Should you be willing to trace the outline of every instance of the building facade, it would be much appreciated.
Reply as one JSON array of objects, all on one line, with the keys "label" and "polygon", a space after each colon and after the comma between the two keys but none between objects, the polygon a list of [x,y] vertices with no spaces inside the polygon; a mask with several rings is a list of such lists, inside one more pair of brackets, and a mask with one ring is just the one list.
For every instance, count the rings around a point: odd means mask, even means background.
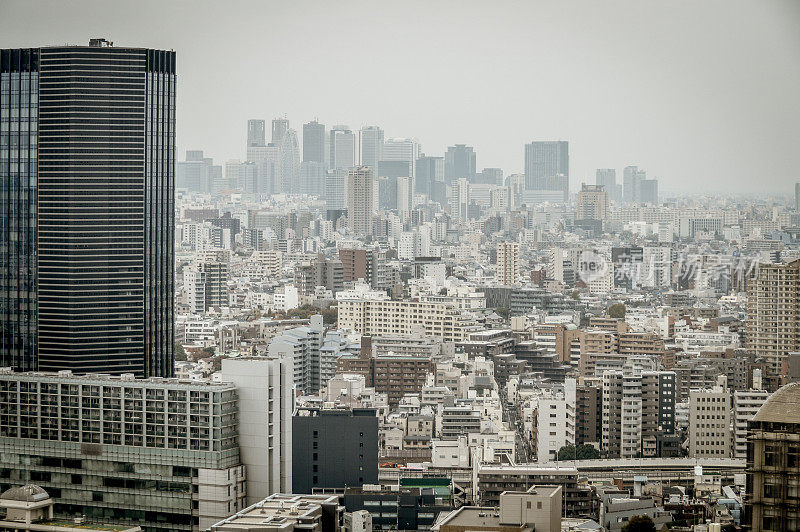
[{"label": "building facade", "polygon": [[[89,45],[0,51],[0,105],[3,109],[0,142],[0,181],[9,184],[0,189],[0,206],[3,219],[0,252],[0,328],[0,364],[23,370],[73,370],[77,372],[132,373],[138,376],[171,376],[173,372],[174,153],[175,145],[175,52],[106,46],[103,39],[93,39]],[[12,116],[26,122],[9,127]]]},{"label": "building facade", "polygon": [[172,379],[134,379],[132,375],[112,376],[76,376],[67,371],[56,373],[14,373],[8,367],[0,373],[0,450],[3,458],[0,468],[0,491],[15,485],[33,482],[43,487],[56,501],[54,510],[57,517],[86,516],[91,519],[141,526],[148,531],[203,530],[219,519],[245,506],[245,471],[240,458],[237,429],[237,392],[232,384],[187,383]]}]

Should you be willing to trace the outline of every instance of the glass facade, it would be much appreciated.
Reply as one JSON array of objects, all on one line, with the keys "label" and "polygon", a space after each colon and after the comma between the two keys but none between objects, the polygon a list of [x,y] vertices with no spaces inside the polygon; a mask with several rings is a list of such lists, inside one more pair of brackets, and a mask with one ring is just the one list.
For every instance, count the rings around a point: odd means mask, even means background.
[{"label": "glass facade", "polygon": [[92,46],[0,51],[0,99],[2,103],[0,153],[2,216],[0,318],[3,334],[0,364],[26,370],[72,370],[77,372],[132,373],[139,377],[173,375],[173,271],[175,92],[175,53],[166,51]]},{"label": "glass facade", "polygon": [[38,50],[0,50],[0,326],[2,333],[0,340],[0,366],[12,366],[22,370],[37,370],[35,354],[37,350],[37,252],[37,167],[38,97]]}]

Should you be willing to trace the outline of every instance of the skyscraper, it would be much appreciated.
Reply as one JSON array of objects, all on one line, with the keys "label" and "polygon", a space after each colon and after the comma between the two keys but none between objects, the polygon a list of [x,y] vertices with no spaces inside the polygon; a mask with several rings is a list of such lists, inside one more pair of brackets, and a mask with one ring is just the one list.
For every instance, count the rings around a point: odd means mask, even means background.
[{"label": "skyscraper", "polygon": [[526,190],[546,190],[553,191],[558,190],[563,192],[565,200],[568,199],[569,189],[569,164],[568,141],[535,141],[525,145],[525,176]]},{"label": "skyscraper", "polygon": [[90,45],[0,50],[0,102],[3,108],[0,141],[0,204],[3,219],[0,252],[0,326],[2,330],[0,365],[25,370],[130,373],[140,376],[169,376],[173,374],[174,151],[175,143],[175,52],[114,46],[102,39],[91,39]]},{"label": "skyscraper", "polygon": [[640,188],[638,202],[644,204],[658,205],[658,179],[644,179],[640,181]]},{"label": "skyscraper", "polygon": [[415,190],[415,163],[419,156],[420,150],[419,144],[415,139],[405,138],[391,138],[384,141],[381,161],[403,161],[408,163],[411,190]]},{"label": "skyscraper", "polygon": [[373,173],[377,171],[377,166],[382,157],[384,138],[384,133],[382,129],[376,126],[365,126],[359,132],[360,165],[372,167]]},{"label": "skyscraper", "polygon": [[595,184],[603,186],[608,195],[609,200],[618,201],[621,199],[617,194],[618,188],[616,177],[616,169],[596,169],[596,179]]},{"label": "skyscraper", "polygon": [[280,169],[278,182],[275,187],[276,192],[292,193],[297,191],[300,165],[300,159],[299,144],[295,129],[287,129],[284,133],[283,138],[279,145],[280,153]]},{"label": "skyscraper", "polygon": [[434,201],[443,202],[445,197],[437,198],[436,191],[436,182],[441,184],[441,192],[446,192],[444,185],[444,161],[442,157],[437,157],[427,156],[422,154],[416,162],[416,171],[415,192],[428,195]]},{"label": "skyscraper", "polygon": [[284,118],[277,118],[272,120],[272,132],[271,141],[275,144],[279,144],[282,140],[285,134],[289,128],[289,120]]},{"label": "skyscraper", "polygon": [[646,172],[643,170],[639,170],[637,166],[626,166],[623,171],[623,200],[627,203],[639,203],[641,200],[641,187],[642,181],[646,179]]},{"label": "skyscraper", "polygon": [[373,205],[373,189],[374,179],[372,171],[369,167],[363,166],[358,166],[348,172],[347,179],[347,191],[348,225],[352,232],[357,235],[370,235],[372,231]]},{"label": "skyscraper", "polygon": [[250,147],[266,146],[265,133],[265,121],[257,119],[248,119],[247,146]]},{"label": "skyscraper", "polygon": [[315,120],[303,125],[303,162],[316,162],[324,165],[325,161],[325,126]]},{"label": "skyscraper", "polygon": [[448,147],[445,156],[445,180],[449,183],[456,179],[463,178],[471,180],[476,176],[476,155],[472,147],[461,144],[456,145]]},{"label": "skyscraper", "polygon": [[335,169],[349,169],[355,167],[355,136],[351,130],[346,126],[342,125],[335,125],[330,132],[330,141],[329,145],[330,153],[330,168]]}]

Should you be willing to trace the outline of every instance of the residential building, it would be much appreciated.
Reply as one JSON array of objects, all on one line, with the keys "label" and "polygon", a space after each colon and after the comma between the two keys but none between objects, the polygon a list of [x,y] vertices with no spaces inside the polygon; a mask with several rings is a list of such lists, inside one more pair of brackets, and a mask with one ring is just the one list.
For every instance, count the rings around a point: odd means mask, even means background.
[{"label": "residential building", "polygon": [[374,198],[373,193],[374,179],[372,170],[365,166],[360,166],[349,171],[347,175],[347,192],[348,226],[355,235],[371,235],[374,206],[373,202]]},{"label": "residential building", "polygon": [[427,336],[441,337],[443,341],[466,341],[475,328],[473,320],[450,305],[406,300],[388,300],[382,301],[357,300],[353,301],[340,301],[338,309],[339,328],[352,330],[360,334],[380,336],[393,334],[413,335],[421,325]]},{"label": "residential building", "polygon": [[770,395],[766,390],[751,389],[749,390],[737,390],[733,391],[733,411],[734,441],[733,458],[747,459],[747,445],[748,425],[752,420],[758,411],[768,399]]},{"label": "residential building", "polygon": [[496,279],[499,284],[506,285],[512,285],[516,284],[520,273],[520,247],[519,243],[513,242],[499,242],[497,245],[497,260]]},{"label": "residential building", "polygon": [[[66,370],[56,373],[14,373],[8,368],[0,370],[0,450],[7,475],[0,479],[0,490],[35,481],[55,499],[54,515],[61,518],[86,517],[91,519],[158,530],[168,523],[171,530],[200,531],[245,505],[245,468],[240,455],[237,428],[241,426],[237,411],[237,390],[233,384],[188,383],[174,379],[136,379],[131,375],[75,375]],[[259,474],[248,467],[248,476]]]},{"label": "residential building", "polygon": [[800,298],[800,259],[786,264],[760,264],[757,273],[748,283],[746,334],[746,346],[756,357],[764,359],[768,364],[765,376],[768,391],[775,391],[781,382],[785,362],[790,352],[800,351],[800,312],[796,303]]},{"label": "residential building", "polygon": [[311,317],[309,325],[286,330],[269,344],[269,354],[276,357],[282,357],[292,362],[293,371],[293,383],[296,390],[303,395],[315,395],[326,385],[328,380],[334,376],[336,360],[329,358],[336,354],[322,350],[323,342],[324,328],[321,315],[315,315]]},{"label": "residential building", "polygon": [[609,216],[609,197],[608,193],[602,185],[591,185],[583,184],[581,190],[578,194],[578,202],[576,216],[576,220],[596,220],[605,221]]}]

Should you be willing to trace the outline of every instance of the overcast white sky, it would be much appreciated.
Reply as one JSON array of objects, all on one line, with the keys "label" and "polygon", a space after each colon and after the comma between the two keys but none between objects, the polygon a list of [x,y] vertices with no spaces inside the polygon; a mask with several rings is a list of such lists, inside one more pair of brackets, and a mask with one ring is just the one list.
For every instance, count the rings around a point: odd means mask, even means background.
[{"label": "overcast white sky", "polygon": [[315,117],[325,124],[380,125],[388,136],[417,136],[426,154],[441,155],[448,144],[465,143],[476,148],[478,168],[500,166],[506,174],[523,171],[523,145],[532,140],[569,140],[572,186],[593,181],[596,167],[618,168],[635,163],[660,179],[662,191],[791,192],[794,181],[800,181],[800,0],[544,1],[302,1],[57,1],[49,2],[0,0],[0,48],[86,43],[89,37],[106,37],[120,45],[175,49],[178,54],[179,88],[178,144],[180,160],[185,149],[203,149],[219,161],[244,157],[246,119],[286,115],[295,129]]}]

